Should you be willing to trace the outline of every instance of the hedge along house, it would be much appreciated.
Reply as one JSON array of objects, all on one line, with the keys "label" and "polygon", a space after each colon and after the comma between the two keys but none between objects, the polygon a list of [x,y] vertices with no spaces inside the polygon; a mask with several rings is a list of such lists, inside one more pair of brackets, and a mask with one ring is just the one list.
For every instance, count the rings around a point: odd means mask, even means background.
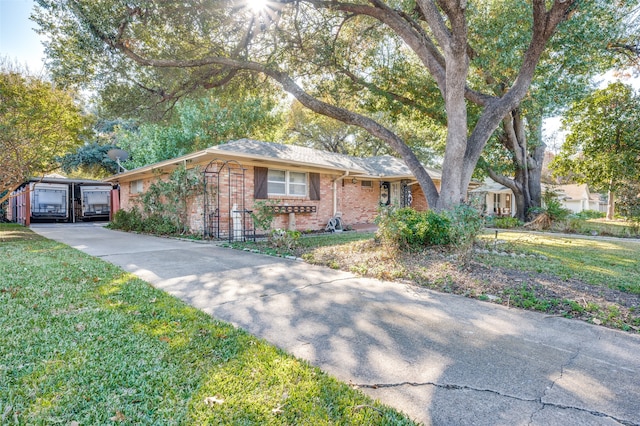
[{"label": "hedge along house", "polygon": [[[271,227],[295,230],[324,230],[330,220],[338,215],[345,226],[373,223],[381,205],[411,206],[418,210],[426,210],[428,206],[421,188],[403,161],[391,156],[360,158],[303,147],[242,139],[112,176],[106,180],[120,185],[121,208],[128,210],[136,206],[136,202],[155,180],[165,177],[182,164],[191,169],[198,167],[205,179],[202,193],[194,198],[189,207],[189,229],[211,238],[231,239],[246,238],[251,232],[250,214],[256,203],[269,202],[276,214]],[[438,171],[427,169],[438,187],[441,176]]]}]

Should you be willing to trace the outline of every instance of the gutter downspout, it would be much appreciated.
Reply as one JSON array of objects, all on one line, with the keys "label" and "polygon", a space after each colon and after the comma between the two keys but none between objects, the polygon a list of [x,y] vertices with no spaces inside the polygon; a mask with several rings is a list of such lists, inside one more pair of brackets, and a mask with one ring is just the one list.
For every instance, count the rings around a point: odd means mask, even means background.
[{"label": "gutter downspout", "polygon": [[335,217],[337,213],[338,204],[337,193],[337,182],[342,180],[346,177],[349,176],[349,171],[345,171],[345,174],[342,175],[338,177],[333,180],[333,216]]}]

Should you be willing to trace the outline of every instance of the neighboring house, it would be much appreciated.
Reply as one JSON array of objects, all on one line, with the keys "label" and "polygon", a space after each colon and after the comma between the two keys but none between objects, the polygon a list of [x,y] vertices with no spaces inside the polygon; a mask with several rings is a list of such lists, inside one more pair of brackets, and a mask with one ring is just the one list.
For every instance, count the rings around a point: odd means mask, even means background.
[{"label": "neighboring house", "polygon": [[553,191],[558,197],[563,207],[575,213],[578,213],[587,210],[593,210],[601,212],[606,212],[606,203],[600,194],[596,193],[591,193],[587,184],[568,184],[566,185],[543,185],[543,190]]},{"label": "neighboring house", "polygon": [[[372,223],[381,205],[411,206],[421,211],[428,208],[425,196],[408,168],[402,160],[389,156],[361,158],[296,146],[241,139],[176,158],[115,175],[105,180],[120,185],[120,208],[129,209],[136,206],[136,201],[159,176],[166,176],[181,163],[191,170],[197,166],[207,179],[203,193],[195,198],[190,209],[190,230],[215,238],[225,238],[234,234],[244,235],[245,229],[252,226],[247,219],[256,202],[270,200],[277,205],[273,227],[302,230],[324,230],[330,220],[338,215],[345,226]],[[437,170],[426,169],[439,188],[441,175]]]},{"label": "neighboring house", "polygon": [[505,216],[513,216],[515,213],[515,202],[513,194],[511,190],[505,186],[488,179],[486,179],[483,185],[475,189],[469,191],[469,197],[473,205],[475,206],[486,215]]},{"label": "neighboring house", "polygon": [[[515,200],[512,191],[508,188],[491,180],[487,179],[483,185],[478,188],[469,191],[470,197],[477,206],[488,215],[507,216],[513,216],[515,213]],[[567,209],[574,213],[578,213],[587,210],[593,210],[602,212],[606,212],[606,203],[600,194],[590,192],[587,184],[549,185],[542,184],[542,188],[543,192],[547,190],[554,192],[557,195],[562,207]]]}]

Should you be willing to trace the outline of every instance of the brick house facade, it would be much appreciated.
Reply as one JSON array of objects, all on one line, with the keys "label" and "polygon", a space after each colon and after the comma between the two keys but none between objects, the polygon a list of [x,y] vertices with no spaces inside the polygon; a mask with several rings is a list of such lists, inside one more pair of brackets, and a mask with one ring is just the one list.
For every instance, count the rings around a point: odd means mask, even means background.
[{"label": "brick house facade", "polygon": [[[182,163],[189,169],[197,167],[202,171],[216,169],[216,211],[239,209],[252,210],[257,201],[268,200],[280,207],[282,213],[275,216],[272,228],[296,229],[302,231],[324,229],[330,219],[339,214],[344,225],[372,224],[382,203],[398,205],[410,205],[419,210],[426,210],[428,206],[420,187],[402,160],[390,156],[359,158],[292,145],[285,145],[242,139],[170,160],[165,161],[115,175],[106,180],[120,186],[120,207],[126,210],[136,207],[136,200],[148,189],[152,182],[167,176]],[[189,227],[195,233],[202,232],[206,227],[207,217],[213,217],[204,190],[190,204]],[[225,165],[241,173],[243,177],[233,180],[227,179]],[[427,170],[439,187],[440,172]],[[212,165],[219,165],[219,170]]]}]

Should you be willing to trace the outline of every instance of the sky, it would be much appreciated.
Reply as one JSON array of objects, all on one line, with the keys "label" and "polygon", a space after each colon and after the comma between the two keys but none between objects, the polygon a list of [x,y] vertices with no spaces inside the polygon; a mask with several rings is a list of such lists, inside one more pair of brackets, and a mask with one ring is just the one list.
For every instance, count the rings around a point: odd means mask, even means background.
[{"label": "sky", "polygon": [[40,37],[34,30],[37,25],[28,19],[34,4],[34,0],[0,0],[0,56],[6,57],[10,60],[17,63],[21,66],[26,65],[31,72],[38,75],[43,69],[44,53]]}]

